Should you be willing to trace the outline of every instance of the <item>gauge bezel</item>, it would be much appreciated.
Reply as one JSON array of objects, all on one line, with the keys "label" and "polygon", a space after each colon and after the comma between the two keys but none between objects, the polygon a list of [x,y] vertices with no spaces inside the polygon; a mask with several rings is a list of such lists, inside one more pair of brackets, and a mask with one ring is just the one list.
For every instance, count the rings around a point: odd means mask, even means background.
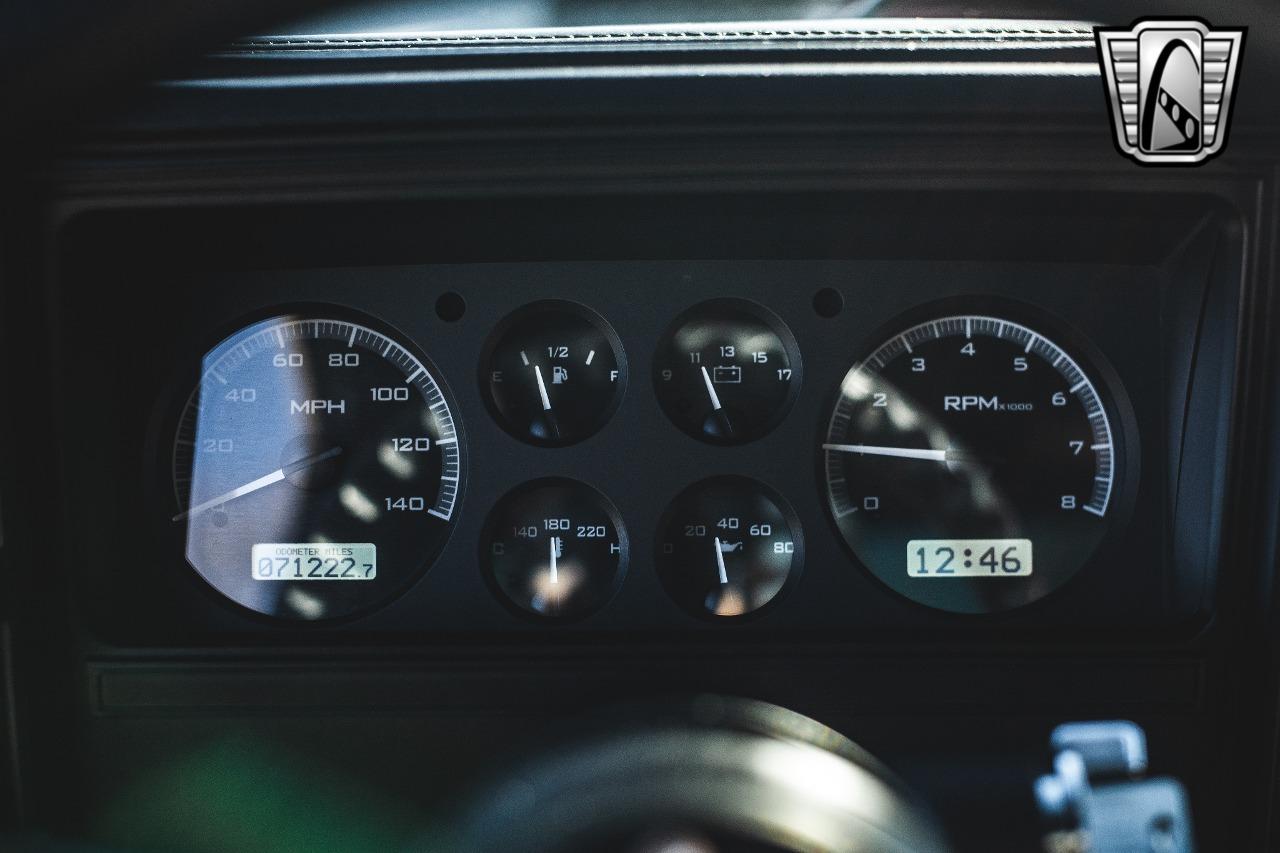
[{"label": "gauge bezel", "polygon": [[[154,507],[153,515],[159,531],[157,541],[165,543],[161,559],[167,564],[176,557],[193,587],[224,610],[274,629],[317,631],[329,629],[360,620],[400,600],[430,572],[452,539],[465,504],[470,464],[466,429],[457,400],[439,366],[422,349],[416,340],[394,324],[355,307],[334,301],[318,302],[290,302],[262,306],[216,325],[209,333],[187,347],[157,404],[147,440],[149,476],[148,505]],[[264,613],[228,597],[186,559],[186,529],[169,521],[175,507],[180,510],[173,475],[174,443],[187,405],[200,386],[200,366],[207,355],[247,329],[264,321],[289,317],[304,320],[327,319],[359,325],[386,337],[417,359],[434,380],[453,418],[459,464],[459,474],[453,512],[441,536],[419,566],[383,595],[365,605],[337,615],[310,620],[294,619]]]},{"label": "gauge bezel", "polygon": [[[629,379],[629,366],[625,349],[619,336],[610,323],[599,313],[582,303],[564,299],[540,299],[520,306],[502,317],[487,335],[480,350],[477,366],[480,396],[489,415],[504,433],[525,444],[535,447],[551,449],[571,447],[598,437],[612,422],[626,395]],[[490,388],[490,367],[493,356],[505,337],[514,328],[542,313],[565,312],[583,319],[594,327],[604,336],[612,351],[618,367],[619,375],[609,404],[602,414],[599,422],[591,432],[569,442],[541,440],[515,428],[500,410]]]},{"label": "gauge bezel", "polygon": [[[1001,295],[978,293],[925,301],[898,314],[869,332],[856,350],[857,355],[839,375],[819,410],[815,443],[815,468],[819,499],[830,530],[856,569],[886,593],[936,617],[961,621],[994,620],[1033,610],[1057,599],[1102,563],[1133,515],[1140,472],[1141,449],[1135,412],[1116,370],[1089,337],[1066,319],[1037,306]],[[1095,548],[1072,574],[1040,597],[1012,607],[986,612],[964,612],[936,607],[920,601],[887,583],[861,559],[840,528],[829,496],[825,452],[820,449],[828,437],[832,414],[841,400],[843,379],[886,343],[910,329],[933,320],[966,315],[983,315],[1011,321],[1038,333],[1047,329],[1051,334],[1043,336],[1069,356],[1091,382],[1112,428],[1113,480],[1105,521],[1106,527]]]},{"label": "gauge bezel", "polygon": [[[654,571],[669,601],[682,611],[705,623],[724,625],[739,625],[759,620],[777,610],[799,583],[805,567],[805,542],[803,526],[793,506],[778,489],[758,478],[737,474],[718,474],[689,483],[670,499],[659,518],[654,533]],[[702,608],[693,607],[677,598],[669,586],[663,567],[665,560],[661,546],[666,538],[665,531],[673,521],[678,503],[701,490],[718,485],[725,485],[758,491],[771,501],[781,513],[788,524],[795,549],[787,576],[782,585],[771,599],[756,609],[738,615],[726,616],[717,615]]]},{"label": "gauge bezel", "polygon": [[[653,390],[660,410],[669,424],[681,433],[706,445],[729,448],[745,446],[769,437],[792,412],[804,382],[804,366],[800,348],[789,326],[777,313],[758,301],[739,297],[718,297],[693,304],[678,314],[666,327],[656,343],[653,357],[652,374]],[[660,362],[676,333],[689,322],[722,308],[742,311],[754,317],[768,327],[778,339],[787,355],[792,373],[784,400],[758,430],[745,439],[732,441],[719,441],[711,439],[702,431],[695,432],[682,426],[671,413],[665,398],[661,371],[669,367]]]},{"label": "gauge bezel", "polygon": [[[631,559],[631,542],[622,515],[608,495],[594,485],[583,480],[561,476],[546,476],[520,483],[504,492],[493,504],[480,527],[477,539],[477,557],[481,575],[490,593],[504,608],[524,621],[543,626],[560,626],[582,623],[606,611],[616,598],[630,569]],[[503,590],[494,573],[491,557],[491,545],[499,511],[509,500],[542,488],[556,486],[584,489],[591,493],[595,502],[605,513],[614,527],[620,548],[618,565],[607,594],[595,608],[581,613],[564,615],[548,615],[535,612],[519,605]]]}]

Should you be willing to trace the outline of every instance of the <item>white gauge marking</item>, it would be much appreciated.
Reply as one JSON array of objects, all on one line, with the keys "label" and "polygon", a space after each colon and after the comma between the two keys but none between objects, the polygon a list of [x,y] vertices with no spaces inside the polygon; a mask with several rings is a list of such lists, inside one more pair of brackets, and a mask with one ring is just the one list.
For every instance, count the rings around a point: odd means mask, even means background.
[{"label": "white gauge marking", "polygon": [[[445,436],[434,442],[442,447],[444,470],[457,473],[460,467],[460,455],[455,426],[447,404],[433,376],[410,354],[384,335],[362,325],[338,320],[284,320],[238,343],[235,348],[222,354],[205,372],[206,377],[212,371],[228,377],[273,341],[281,348],[286,348],[288,339],[310,336],[308,329],[314,329],[317,336],[324,336],[320,330],[332,330],[334,339],[367,342],[369,350],[375,350],[378,340],[387,341],[381,352],[384,357],[394,349],[398,352],[392,361],[417,377],[413,384],[421,390],[426,401],[438,401],[429,407],[433,415],[425,421],[427,427],[433,424]],[[437,497],[438,510],[428,509],[430,513],[446,521],[451,519],[458,492],[456,484],[444,482]],[[173,460],[175,491],[180,506],[189,499],[182,487],[189,486],[192,478],[181,473],[180,469],[187,461],[176,454]],[[204,406],[200,398],[202,387],[198,386],[188,402],[188,410],[203,415]],[[175,446],[192,447],[193,441],[180,438],[175,440]],[[192,515],[195,508],[188,508],[174,520]],[[344,329],[352,329],[349,336],[342,334]]]},{"label": "white gauge marking", "polygon": [[544,411],[551,411],[551,405],[546,386],[541,373],[539,365],[534,365],[536,382],[542,406]]},{"label": "white gauge marking", "polygon": [[924,460],[942,462],[948,461],[947,451],[943,450],[877,446],[858,444],[828,444],[822,444],[822,449],[829,451],[837,452]]},{"label": "white gauge marking", "polygon": [[521,350],[520,355],[524,366],[529,366],[530,363],[526,353]]},{"label": "white gauge marking", "polygon": [[[994,326],[994,336],[1002,339],[1011,336],[1014,341],[1021,335],[1026,335],[1025,353],[1044,342],[1044,356],[1068,380],[1084,381],[1079,394],[1094,433],[1095,442],[1090,449],[1097,451],[1112,451],[1110,419],[1099,395],[1086,374],[1066,352],[1025,326],[991,317],[973,315],[949,317],[921,324],[905,331],[848,371],[842,386],[842,399],[833,412],[828,427],[828,438],[844,435],[851,418],[851,406],[868,398],[872,384],[863,376],[870,368],[883,369],[888,353],[899,337],[905,342],[914,336],[918,341],[931,330],[935,338],[941,338],[944,326],[952,334],[957,334],[974,322],[980,335]],[[1090,504],[1080,506],[1093,514],[1103,518],[1110,503],[1115,471],[1114,461],[1108,452],[1099,456],[1098,463],[1103,474],[1096,479],[1097,486]],[[828,456],[827,471],[829,501],[837,519],[852,514],[858,507],[848,494],[847,484],[832,478],[838,456]],[[824,450],[837,449],[823,445]]]},{"label": "white gauge marking", "polygon": [[588,355],[585,361],[585,365],[591,365],[594,358],[595,352],[594,350],[591,350]]},{"label": "white gauge marking", "polygon": [[723,585],[728,583],[727,572],[720,539],[717,536],[714,540],[715,553],[719,577],[719,582]]},{"label": "white gauge marking", "polygon": [[722,406],[709,374],[706,367],[702,365],[701,372],[705,386],[710,398],[714,410],[717,411],[721,410]]}]

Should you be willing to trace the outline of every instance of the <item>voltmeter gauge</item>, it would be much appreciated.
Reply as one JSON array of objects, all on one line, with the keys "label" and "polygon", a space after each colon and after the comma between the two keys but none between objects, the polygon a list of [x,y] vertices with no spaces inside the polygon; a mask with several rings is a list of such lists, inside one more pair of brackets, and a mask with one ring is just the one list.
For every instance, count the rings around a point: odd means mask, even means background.
[{"label": "voltmeter gauge", "polygon": [[607,423],[621,401],[627,381],[627,363],[618,337],[604,319],[582,306],[562,301],[543,301],[526,306],[500,322],[483,354],[481,383],[489,409],[501,426],[510,434],[526,442],[544,446],[563,446],[577,443],[596,433]]},{"label": "voltmeter gauge", "polygon": [[659,525],[658,572],[663,585],[677,604],[695,615],[724,619],[749,615],[772,603],[800,570],[803,549],[799,522],[791,508],[777,492],[754,480],[735,476],[712,478],[689,487],[672,502]]},{"label": "voltmeter gauge", "polygon": [[487,578],[500,598],[523,614],[559,620],[580,619],[597,611],[610,600],[625,574],[629,553],[626,532],[617,511],[605,496],[581,482],[558,478],[539,480],[522,485],[501,499],[488,518],[482,536],[482,562]]},{"label": "voltmeter gauge", "polygon": [[760,305],[736,299],[719,299],[700,304],[678,318],[659,344],[654,366],[654,383],[662,409],[676,426],[695,438],[713,444],[731,445],[752,441],[770,432],[788,413],[801,385],[801,362],[795,340],[781,319]]},{"label": "voltmeter gauge", "polygon": [[449,535],[464,477],[462,435],[436,368],[408,347],[363,322],[326,315],[320,316],[277,316],[248,327],[227,338],[204,357],[201,378],[182,415],[173,447],[172,470],[177,506],[171,520],[180,532],[187,561],[212,587],[231,600],[258,613],[284,619],[310,621],[346,617],[393,597],[426,571]]},{"label": "voltmeter gauge", "polygon": [[949,315],[911,327],[883,343],[845,374],[821,450],[829,507],[839,531],[856,557],[881,581],[914,601],[939,609],[964,613],[987,613],[1025,605],[1064,585],[1087,563],[1108,529],[1124,447],[1096,373],[1042,333],[999,316]]}]

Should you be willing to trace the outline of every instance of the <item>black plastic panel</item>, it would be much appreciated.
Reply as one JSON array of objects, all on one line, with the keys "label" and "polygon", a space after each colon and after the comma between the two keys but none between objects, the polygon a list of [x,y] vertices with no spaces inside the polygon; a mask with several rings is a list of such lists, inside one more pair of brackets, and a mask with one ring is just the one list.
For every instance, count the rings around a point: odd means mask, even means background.
[{"label": "black plastic panel", "polygon": [[[1180,521],[1172,483],[1199,490],[1220,481],[1226,397],[1187,397],[1191,381],[1213,383],[1232,363],[1229,312],[1233,284],[1222,264],[1234,239],[1211,202],[1174,196],[1160,218],[1144,217],[1150,201],[1118,195],[1104,209],[1069,195],[1027,211],[1017,195],[938,194],[881,204],[877,196],[674,197],[658,202],[524,200],[488,205],[404,206],[394,226],[358,208],[292,212],[276,208],[233,219],[210,213],[80,220],[74,230],[77,262],[65,306],[76,320],[71,362],[109,351],[79,405],[118,408],[119,455],[86,445],[70,476],[75,497],[92,502],[101,550],[78,560],[85,603],[98,636],[114,643],[202,643],[230,635],[313,645],[318,629],[280,629],[224,604],[195,578],[166,526],[173,511],[166,466],[175,415],[192,386],[201,353],[241,325],[290,307],[344,306],[385,320],[434,359],[455,396],[471,454],[469,481],[455,531],[434,568],[400,600],[365,617],[325,631],[334,643],[391,635],[407,640],[669,636],[699,636],[722,640],[832,637],[881,643],[1020,635],[1093,642],[1109,631],[1154,638],[1157,625],[1185,637],[1210,614],[1215,529]],[[1069,349],[1104,388],[1126,447],[1109,537],[1079,577],[1051,598],[1013,613],[975,618],[936,613],[896,597],[868,575],[842,547],[824,505],[818,470],[820,432],[844,371],[883,340],[915,321],[960,310],[990,312],[1028,325]],[[799,342],[806,372],[796,407],[777,430],[740,448],[709,447],[684,435],[664,418],[649,382],[634,380],[609,426],[577,446],[549,450],[518,443],[495,424],[481,400],[476,367],[485,341],[501,318],[525,303],[551,298],[580,302],[603,315],[617,329],[636,377],[647,377],[658,339],[674,317],[701,300],[725,295],[756,301],[780,315]],[[520,482],[549,475],[577,478],[603,491],[618,506],[632,542],[631,572],[611,604],[577,625],[540,626],[515,617],[493,598],[478,569],[479,529],[494,500]],[[807,545],[802,581],[760,619],[728,627],[694,619],[666,598],[652,567],[657,521],[670,499],[695,480],[722,474],[750,474],[778,490],[797,509]],[[167,234],[159,258],[143,266],[129,247],[155,227]],[[814,295],[825,287],[841,292],[845,309],[832,319],[814,310]],[[445,293],[461,294],[467,311],[453,323],[437,316],[436,301]],[[113,496],[74,490],[81,475],[94,471],[121,490]],[[167,318],[144,334],[125,330],[143,311]],[[419,261],[436,253],[455,263],[365,266],[370,259]],[[200,244],[211,231],[225,250]],[[1209,244],[1209,259],[1187,250]],[[1197,453],[1185,454],[1188,427]],[[299,267],[303,258],[333,266]]]}]

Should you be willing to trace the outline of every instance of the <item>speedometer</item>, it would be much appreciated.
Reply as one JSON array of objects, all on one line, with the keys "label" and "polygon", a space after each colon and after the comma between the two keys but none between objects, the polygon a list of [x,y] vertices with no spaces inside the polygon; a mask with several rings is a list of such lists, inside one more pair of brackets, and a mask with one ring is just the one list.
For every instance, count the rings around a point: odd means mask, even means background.
[{"label": "speedometer", "polygon": [[947,316],[909,328],[887,341],[845,374],[822,446],[828,505],[839,531],[856,557],[881,581],[915,601],[955,613],[985,613],[1017,607],[1039,599],[1068,581],[1091,557],[1107,530],[1121,448],[1105,401],[1093,378],[1067,351],[1032,329],[997,316]]},{"label": "speedometer", "polygon": [[310,621],[348,616],[388,599],[424,573],[446,540],[456,510],[463,476],[461,435],[444,388],[430,363],[369,324],[339,318],[274,316],[232,335],[203,357],[202,376],[183,413],[173,449],[173,477],[178,509],[172,521],[183,527],[187,562],[213,587],[232,601],[264,615]]}]

